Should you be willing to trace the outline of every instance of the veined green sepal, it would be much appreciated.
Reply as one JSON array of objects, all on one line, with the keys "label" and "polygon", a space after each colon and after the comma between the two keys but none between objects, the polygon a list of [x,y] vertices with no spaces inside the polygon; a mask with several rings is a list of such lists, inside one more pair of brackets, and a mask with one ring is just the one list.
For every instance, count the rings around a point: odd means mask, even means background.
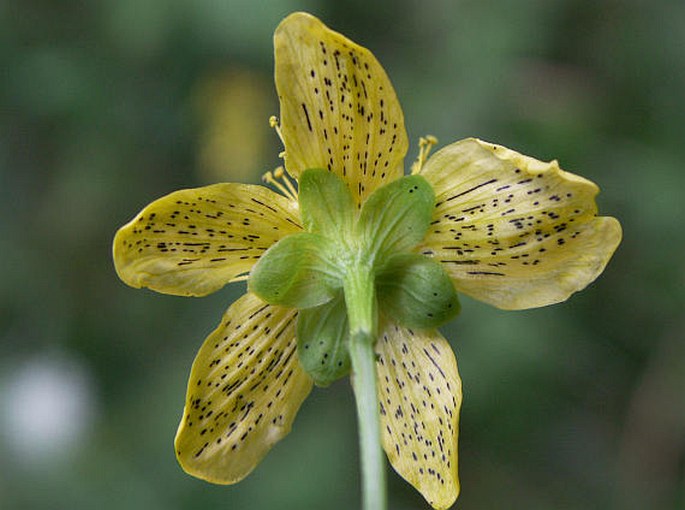
[{"label": "veined green sepal", "polygon": [[336,174],[324,169],[308,169],[301,174],[298,185],[299,185],[298,198],[301,216],[305,227],[310,232],[323,234],[329,236],[343,236],[350,231],[354,223],[356,212],[353,198],[346,184]]},{"label": "veined green sepal", "polygon": [[451,279],[439,263],[419,254],[402,253],[389,257],[379,270],[376,281],[379,302],[382,311],[404,326],[419,329],[433,329],[449,321],[460,312],[460,304]]},{"label": "veined green sepal", "polygon": [[435,195],[431,186],[421,175],[411,175],[396,180],[376,190],[362,206],[356,232],[362,237],[370,252],[381,260],[392,254],[411,249],[422,241],[429,227],[435,203]]},{"label": "veined green sepal", "polygon": [[304,232],[285,237],[266,251],[252,269],[248,282],[248,289],[269,304],[293,307],[300,309],[318,306],[331,300],[342,285],[336,266],[332,264],[329,257],[334,251],[331,241],[321,235]]},{"label": "veined green sepal", "polygon": [[349,330],[344,298],[341,291],[337,297],[327,303],[317,307],[302,310],[298,313],[297,334],[297,346],[299,359],[303,368],[318,386],[327,386],[336,380],[347,375],[350,370],[350,360],[348,346]]}]

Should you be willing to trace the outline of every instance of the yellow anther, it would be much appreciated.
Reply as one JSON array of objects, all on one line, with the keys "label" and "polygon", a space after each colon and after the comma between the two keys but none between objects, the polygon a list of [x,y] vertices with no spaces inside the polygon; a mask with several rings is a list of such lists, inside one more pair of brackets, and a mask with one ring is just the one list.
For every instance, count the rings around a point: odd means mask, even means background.
[{"label": "yellow anther", "polygon": [[425,139],[426,139],[426,142],[432,146],[436,145],[438,142],[438,140],[435,136],[431,135],[427,135]]},{"label": "yellow anther", "polygon": [[274,129],[279,137],[279,138],[285,147],[285,144],[280,127],[279,120],[276,116],[272,115],[269,119],[269,123],[270,127]]},{"label": "yellow anther", "polygon": [[262,176],[262,180],[266,183],[273,185],[276,188],[285,196],[289,199],[297,201],[298,195],[296,190],[290,181],[283,167],[279,165],[272,173],[271,171],[267,172]]},{"label": "yellow anther", "polygon": [[274,175],[271,171],[267,171],[262,177],[263,182],[270,184],[277,188],[282,193],[290,198],[288,191],[281,183],[274,179]]},{"label": "yellow anther", "polygon": [[419,154],[416,161],[412,164],[411,171],[412,174],[416,174],[420,172],[427,159],[432,147],[438,143],[438,141],[436,137],[432,135],[427,135],[424,137],[420,137],[419,142]]},{"label": "yellow anther", "polygon": [[[283,166],[279,166],[273,172],[267,172],[264,176],[264,180],[278,189],[288,198],[297,201],[298,195],[297,191],[288,176]],[[284,146],[285,144],[280,127],[279,120],[276,116],[272,115],[269,119],[269,124],[277,133]],[[279,158],[283,159],[285,155],[285,151],[279,152]]]}]

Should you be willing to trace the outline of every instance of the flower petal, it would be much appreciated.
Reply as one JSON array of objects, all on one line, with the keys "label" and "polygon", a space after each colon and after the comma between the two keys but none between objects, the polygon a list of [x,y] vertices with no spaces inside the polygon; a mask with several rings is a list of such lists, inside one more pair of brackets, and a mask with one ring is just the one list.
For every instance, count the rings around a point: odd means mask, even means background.
[{"label": "flower petal", "polygon": [[227,484],[236,483],[249,474],[273,445],[287,434],[301,404],[311,390],[312,382],[299,365],[295,336],[296,310],[266,305],[255,296],[247,293],[229,308],[219,326],[205,341],[194,361],[189,381],[184,413],[175,440],[177,458],[185,471],[192,475],[214,483]]},{"label": "flower petal", "polygon": [[504,309],[522,309],[543,306],[565,300],[573,293],[584,288],[600,275],[621,240],[621,226],[613,217],[596,217],[597,209],[594,199],[599,190],[593,182],[560,169],[557,162],[545,163],[499,146],[472,139],[466,139],[446,147],[431,157],[420,173],[435,187],[436,203],[432,225],[425,238],[422,252],[442,262],[453,279],[458,290],[477,299]]},{"label": "flower petal", "polygon": [[115,266],[120,278],[129,285],[136,288],[146,287],[166,294],[201,296],[217,290],[233,279],[248,272],[260,256],[277,241],[289,234],[301,231],[297,204],[262,186],[226,183],[174,192],[151,203],[116,233],[113,248]]},{"label": "flower petal", "polygon": [[458,454],[457,447],[459,412],[462,399],[461,384],[453,351],[441,334],[435,330],[420,332],[387,323],[376,345],[378,360],[377,367],[383,446],[394,469],[420,492],[435,509],[444,509],[451,506],[459,494],[459,485],[457,469]]},{"label": "flower petal", "polygon": [[297,178],[307,168],[325,168],[336,173],[346,181],[358,204],[378,186],[403,175],[402,161],[408,146],[402,111],[392,86],[385,72],[371,52],[328,28],[313,16],[303,13],[294,13],[281,22],[275,33],[275,79],[281,107],[281,129],[285,145],[285,161],[288,171]]}]

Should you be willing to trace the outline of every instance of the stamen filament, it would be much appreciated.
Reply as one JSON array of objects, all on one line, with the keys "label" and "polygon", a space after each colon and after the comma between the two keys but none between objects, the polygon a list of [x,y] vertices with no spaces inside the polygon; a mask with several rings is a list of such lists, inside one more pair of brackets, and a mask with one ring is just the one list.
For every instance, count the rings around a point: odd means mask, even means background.
[{"label": "stamen filament", "polygon": [[283,145],[285,146],[284,138],[283,138],[278,119],[276,116],[272,115],[269,119],[269,123],[270,127],[274,129],[276,132]]},{"label": "stamen filament", "polygon": [[279,166],[272,172],[270,171],[265,173],[262,177],[263,182],[270,184],[277,188],[284,196],[291,200],[296,201],[298,200],[298,195],[297,191],[287,176],[283,167]]},{"label": "stamen filament", "polygon": [[292,194],[289,189],[285,187],[285,186],[275,179],[273,173],[270,171],[265,173],[262,177],[263,182],[273,185],[276,189],[277,188],[286,198],[297,201],[297,197]]},{"label": "stamen filament", "polygon": [[[281,165],[272,172],[268,172],[263,177],[264,181],[277,187],[284,195],[290,199],[297,201],[298,194],[297,191],[289,179],[283,167]],[[269,124],[276,132],[283,145],[285,146],[284,140],[279,123],[279,119],[273,115],[269,119]],[[279,158],[284,159],[286,152],[282,150],[278,155]],[[283,184],[280,183],[276,180],[281,180]]]},{"label": "stamen filament", "polygon": [[281,179],[289,190],[294,198],[297,199],[298,194],[296,190],[288,177],[283,167],[280,166],[274,170],[274,177],[277,179]]},{"label": "stamen filament", "polygon": [[438,141],[436,137],[432,135],[427,135],[424,137],[420,137],[419,142],[419,154],[416,161],[412,164],[411,171],[411,175],[416,174],[420,172],[427,159],[432,147],[438,143]]}]

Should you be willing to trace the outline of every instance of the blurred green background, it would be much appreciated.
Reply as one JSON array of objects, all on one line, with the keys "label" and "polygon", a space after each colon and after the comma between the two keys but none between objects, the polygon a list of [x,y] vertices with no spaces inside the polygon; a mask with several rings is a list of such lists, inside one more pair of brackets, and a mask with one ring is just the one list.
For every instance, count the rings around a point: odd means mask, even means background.
[{"label": "blurred green background", "polygon": [[[292,10],[308,10],[374,52],[392,79],[403,106],[411,141],[430,132],[444,143],[474,135],[543,159],[559,158],[562,166],[600,184],[599,210],[622,220],[625,240],[599,281],[564,304],[526,312],[502,312],[463,297],[463,315],[443,330],[457,352],[465,390],[460,442],[461,493],[456,509],[685,509],[685,142],[685,3],[681,0],[396,0],[392,1],[256,0],[9,0],[0,4],[0,509],[351,509],[360,504],[355,418],[348,380],[311,393],[290,434],[243,483],[229,487],[213,486],[186,476],[175,463],[172,441],[182,408],[187,374],[197,348],[244,286],[239,283],[205,299],[184,299],[129,289],[114,274],[110,253],[112,234],[148,202],[175,189],[225,180],[257,182],[261,173],[278,165],[279,142],[266,121],[278,108],[272,81],[272,33],[279,20]],[[420,496],[395,474],[389,476],[391,509],[428,508]]]}]

